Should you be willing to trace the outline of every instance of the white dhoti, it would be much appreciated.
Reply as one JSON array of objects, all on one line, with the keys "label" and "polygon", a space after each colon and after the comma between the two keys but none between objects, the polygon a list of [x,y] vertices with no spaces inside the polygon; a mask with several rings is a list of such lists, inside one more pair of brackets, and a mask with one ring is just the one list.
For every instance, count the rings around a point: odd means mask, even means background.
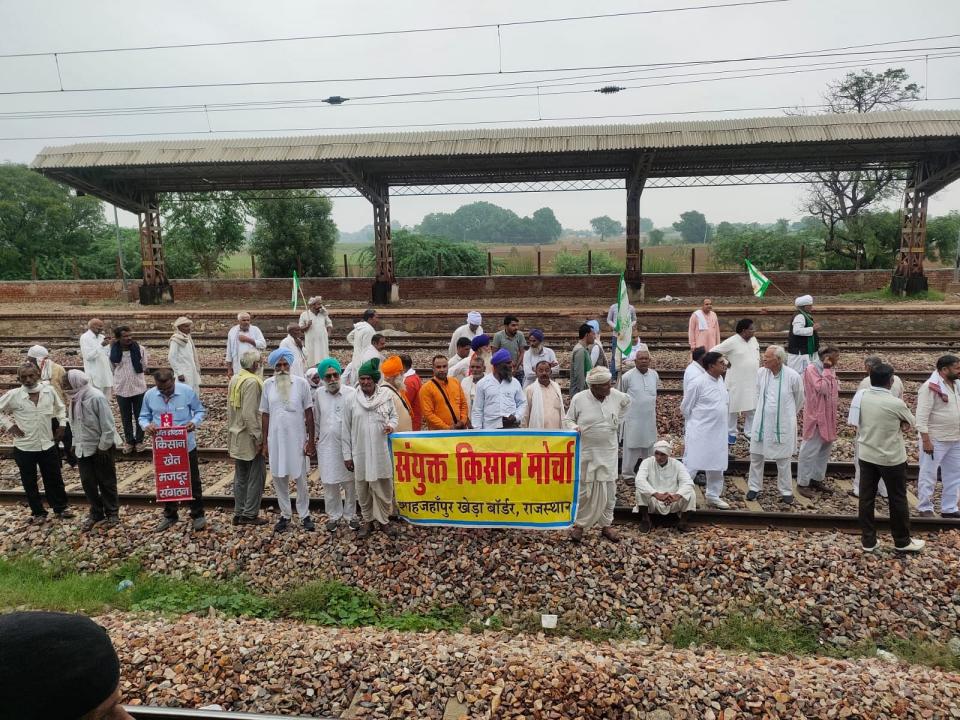
[{"label": "white dhoti", "polygon": [[812,361],[810,356],[806,354],[787,354],[787,366],[794,370],[802,376],[806,368]]},{"label": "white dhoti", "polygon": [[932,440],[934,452],[932,457],[923,451],[921,443],[919,455],[921,459],[918,480],[918,511],[933,511],[933,498],[937,477],[937,470],[939,466],[943,486],[941,497],[941,513],[955,513],[958,509],[958,491],[960,491],[960,441],[944,441]]},{"label": "white dhoti", "polygon": [[692,512],[696,510],[696,495],[690,494],[673,503],[669,503],[656,499],[652,493],[638,492],[637,497],[641,504],[646,507],[649,513],[665,515],[673,513]]},{"label": "white dhoti", "polygon": [[338,483],[323,483],[324,498],[326,513],[329,521],[335,522],[343,518],[349,522],[356,517],[357,496],[356,491],[356,485],[354,479]]},{"label": "white dhoti", "polygon": [[355,485],[357,498],[359,502],[364,523],[376,522],[382,525],[388,524],[393,507],[393,487],[392,478],[385,478],[372,481],[356,480]]},{"label": "white dhoti", "polygon": [[575,521],[575,525],[587,529],[597,526],[602,528],[611,526],[613,522],[616,499],[616,483],[612,481],[597,481],[588,483],[581,483],[578,496],[578,504]]},{"label": "white dhoti", "polygon": [[802,441],[798,455],[798,469],[797,484],[801,487],[809,487],[811,480],[821,482],[825,477],[828,463],[835,441],[825,441],[819,433],[815,432],[811,438]]}]

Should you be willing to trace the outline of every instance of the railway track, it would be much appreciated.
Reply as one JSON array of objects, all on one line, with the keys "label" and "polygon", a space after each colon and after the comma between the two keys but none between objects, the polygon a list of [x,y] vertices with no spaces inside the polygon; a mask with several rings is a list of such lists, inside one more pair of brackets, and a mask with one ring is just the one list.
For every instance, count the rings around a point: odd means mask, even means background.
[{"label": "railway track", "polygon": [[[854,532],[858,531],[857,519],[855,515],[802,512],[775,512],[748,510],[730,510],[726,511],[704,508],[697,511],[690,521],[697,525],[720,525],[759,529],[767,528]],[[211,510],[232,511],[234,504],[233,496],[222,491],[224,484],[221,480],[206,481],[207,488],[219,488],[216,493],[204,495],[204,506]],[[960,520],[938,518],[915,518],[910,519],[916,528],[923,531],[960,530]],[[157,506],[153,493],[122,492],[120,496],[121,505],[140,508]],[[201,462],[230,462],[229,456],[225,448],[200,448],[199,453]],[[0,505],[26,504],[26,496],[22,489],[1,489]],[[827,472],[830,476],[853,477],[853,463],[833,462],[828,464]],[[731,458],[727,475],[744,477],[749,469],[749,461]],[[618,506],[614,512],[620,522],[628,524],[636,521],[638,517],[629,506]],[[150,456],[147,451],[133,455],[119,456],[123,464],[139,462],[149,471]],[[77,488],[68,488],[68,497],[80,506],[85,502],[85,496]],[[265,494],[261,502],[262,508],[276,509],[276,497]],[[324,512],[323,499],[312,496],[310,505],[313,510]],[[0,446],[0,459],[12,456],[11,446]],[[775,475],[776,464],[768,463],[765,468],[766,475]],[[908,466],[908,478],[915,479],[917,472],[916,466]],[[888,519],[879,516],[878,523],[887,528]],[[795,474],[796,463],[792,463]]]}]

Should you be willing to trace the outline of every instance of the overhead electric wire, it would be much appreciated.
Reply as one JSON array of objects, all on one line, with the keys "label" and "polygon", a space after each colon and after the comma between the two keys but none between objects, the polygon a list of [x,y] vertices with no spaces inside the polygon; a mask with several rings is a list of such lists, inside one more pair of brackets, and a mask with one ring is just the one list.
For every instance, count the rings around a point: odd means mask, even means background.
[{"label": "overhead electric wire", "polygon": [[[763,67],[740,70],[721,70],[702,73],[682,73],[674,75],[650,76],[650,80],[665,80],[665,82],[652,82],[622,86],[623,91],[690,84],[699,84],[711,82],[789,75],[867,67],[886,64],[890,59],[870,63],[855,62],[815,63],[796,65]],[[354,107],[369,107],[391,105],[425,104],[495,100],[594,93],[595,89],[563,90],[552,92],[519,92],[492,95],[373,101],[355,103]],[[225,112],[239,111],[247,108],[218,109],[213,106],[185,106],[184,110],[166,110],[162,112],[148,112],[143,115]],[[960,53],[944,53],[935,55],[919,55],[894,58],[898,61],[909,62],[931,59],[935,60],[958,57]],[[326,109],[330,106],[322,105],[298,105],[295,109]],[[738,75],[726,75],[722,77],[695,77],[699,75],[714,75],[727,73],[743,73]],[[246,132],[243,130],[208,130],[199,132]],[[52,139],[65,136],[47,136],[22,139]],[[283,128],[276,131],[301,131],[303,128]],[[0,119],[28,119],[21,117],[0,117]],[[253,130],[249,132],[267,132],[271,130]],[[252,109],[285,109],[273,107]],[[91,114],[82,117],[95,117],[99,115]],[[57,119],[64,116],[58,116],[49,119]],[[105,138],[114,135],[100,135]],[[537,90],[532,86],[526,89]],[[7,141],[12,138],[0,138]]]},{"label": "overhead electric wire", "polygon": [[[161,106],[154,105],[125,107],[13,111],[0,114],[0,119],[35,119],[65,117],[93,117],[128,114],[167,114],[238,111],[310,107],[324,105],[324,100],[319,98],[305,98],[217,103],[190,103]],[[359,96],[350,97],[352,105],[373,104],[361,102],[368,99],[398,98],[425,95],[449,95],[467,92],[495,92],[502,89],[514,88],[539,89],[590,83],[565,81],[592,78],[606,78],[606,82],[626,82],[626,76],[615,77],[613,73],[608,72],[597,75],[584,75],[484,85]],[[816,65],[823,66],[840,64],[850,60],[839,60],[832,63],[825,62],[763,67],[752,67],[658,76],[652,78],[679,77],[755,71],[765,69],[798,68]],[[807,59],[832,56],[829,48],[768,57],[772,59],[792,58]],[[675,63],[627,71],[629,75],[652,72],[658,69],[671,69],[690,66],[690,63]],[[928,52],[938,48],[897,48],[896,52],[921,52],[926,53],[911,59],[930,57]],[[701,64],[727,64],[727,60],[701,61]],[[889,57],[884,62],[899,62],[904,57]],[[852,54],[865,55],[891,51],[874,51]],[[909,40],[884,42],[879,44],[901,44]],[[939,49],[958,49],[960,46],[939,46]],[[876,47],[878,42],[867,45],[846,47]]]},{"label": "overhead electric wire", "polygon": [[738,7],[786,3],[792,0],[738,0],[733,2],[630,11],[550,18],[533,19],[393,30],[368,31],[242,40],[218,41],[104,48],[50,51],[38,51],[0,54],[0,59],[13,58],[74,55],[198,48],[308,41],[316,40],[354,38],[499,28],[504,27],[545,24],[626,17],[733,8]]},{"label": "overhead electric wire", "polygon": [[[395,124],[328,126],[305,128],[268,128],[225,130],[198,130],[143,133],[127,133],[15,137],[0,137],[1,141],[48,140],[172,136],[251,133],[341,131],[385,130],[390,129],[414,129],[444,127],[487,125],[514,123],[620,119],[650,117],[685,116],[721,113],[820,109],[830,107],[825,104],[802,104],[798,105],[785,105],[675,111],[617,114],[515,118],[491,120]],[[960,100],[960,96],[907,99],[903,103],[938,102]]]},{"label": "overhead electric wire", "polygon": [[238,87],[379,81],[430,79],[440,79],[497,75],[539,74],[588,70],[622,70],[647,68],[657,69],[705,65],[715,65],[781,59],[808,59],[822,57],[842,57],[911,52],[928,52],[955,48],[955,46],[933,46],[914,48],[895,48],[857,52],[803,52],[718,59],[648,63],[619,64],[590,66],[575,66],[555,68],[535,68],[409,75],[375,76],[335,78],[317,78],[290,80],[241,81],[206,83],[180,83],[157,85],[74,88],[46,90],[32,90],[0,91],[0,96],[60,94],[73,93],[107,92],[220,87]]}]

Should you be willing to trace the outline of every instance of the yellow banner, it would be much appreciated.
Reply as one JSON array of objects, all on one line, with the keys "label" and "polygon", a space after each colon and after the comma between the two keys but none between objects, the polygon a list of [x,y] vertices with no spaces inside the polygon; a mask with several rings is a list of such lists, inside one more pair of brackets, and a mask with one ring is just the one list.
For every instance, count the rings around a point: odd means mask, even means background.
[{"label": "yellow banner", "polygon": [[579,438],[576,432],[527,430],[403,432],[391,435],[395,495],[400,516],[413,524],[553,529],[571,526],[575,516],[579,482]]}]

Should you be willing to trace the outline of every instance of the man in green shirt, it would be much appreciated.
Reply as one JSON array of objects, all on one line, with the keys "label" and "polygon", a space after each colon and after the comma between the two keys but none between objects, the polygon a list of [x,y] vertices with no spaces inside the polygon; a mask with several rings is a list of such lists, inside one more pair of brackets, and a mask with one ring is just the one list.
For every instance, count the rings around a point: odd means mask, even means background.
[{"label": "man in green shirt", "polygon": [[514,377],[523,385],[524,373],[522,363],[524,352],[527,347],[527,343],[523,334],[519,330],[519,319],[512,315],[507,315],[504,319],[504,329],[494,334],[491,345],[494,351],[502,348],[509,352],[513,363],[514,371]]},{"label": "man in green shirt", "polygon": [[861,391],[858,424],[858,443],[860,474],[859,521],[862,537],[863,552],[875,552],[879,547],[875,523],[875,500],[878,484],[881,479],[885,482],[889,497],[890,524],[896,551],[916,553],[922,550],[926,542],[910,538],[909,513],[906,491],[906,452],[902,432],[915,428],[915,419],[902,400],[893,396],[890,391],[895,370],[889,365],[881,363],[870,371],[871,388]]}]

